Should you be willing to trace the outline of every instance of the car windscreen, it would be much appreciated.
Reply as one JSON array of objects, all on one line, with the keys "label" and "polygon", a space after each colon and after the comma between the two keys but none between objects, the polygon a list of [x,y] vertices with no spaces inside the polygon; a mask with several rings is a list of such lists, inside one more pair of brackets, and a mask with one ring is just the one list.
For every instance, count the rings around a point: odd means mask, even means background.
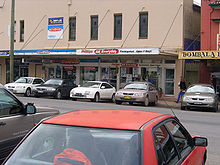
[{"label": "car windscreen", "polygon": [[92,82],[88,82],[84,83],[81,87],[95,88],[99,88],[101,84],[102,83]]},{"label": "car windscreen", "polygon": [[43,84],[50,85],[62,85],[63,80],[51,79],[47,81]]},{"label": "car windscreen", "polygon": [[34,78],[27,78],[21,77],[23,78],[20,78],[14,82],[19,83],[30,83],[28,84],[32,83],[33,79]]},{"label": "car windscreen", "polygon": [[30,136],[25,139],[25,140],[13,154],[6,163],[6,165],[46,165],[71,164],[79,164],[86,165],[90,164],[95,165],[120,165],[125,164],[140,165],[140,132],[138,131],[117,130],[107,129],[90,128],[86,127],[77,127],[60,125],[44,124],[39,125]]},{"label": "car windscreen", "polygon": [[145,84],[140,84],[136,83],[134,84],[129,84],[124,87],[124,89],[131,89],[142,90],[146,90],[147,89],[147,85]]},{"label": "car windscreen", "polygon": [[207,93],[214,94],[215,93],[214,89],[208,86],[196,85],[195,86],[189,87],[186,92],[189,93]]}]

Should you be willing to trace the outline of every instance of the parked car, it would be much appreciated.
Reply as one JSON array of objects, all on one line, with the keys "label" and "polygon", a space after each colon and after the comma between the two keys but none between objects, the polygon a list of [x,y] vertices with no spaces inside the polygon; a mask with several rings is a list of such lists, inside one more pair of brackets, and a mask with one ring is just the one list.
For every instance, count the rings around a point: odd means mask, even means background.
[{"label": "parked car", "polygon": [[4,86],[0,85],[0,165],[2,162],[12,150],[31,128],[33,128],[35,125],[37,123],[42,119],[49,116],[56,115],[60,112],[59,111],[51,108],[36,108],[33,103],[28,103],[25,105],[20,101],[16,98],[16,96],[6,89]]},{"label": "parked car", "polygon": [[182,98],[181,105],[181,109],[183,110],[193,108],[200,108],[211,109],[215,111],[218,111],[218,97],[213,86],[208,84],[194,84],[190,86],[189,86],[186,91]]},{"label": "parked car", "polygon": [[114,101],[115,94],[116,90],[112,85],[106,82],[98,81],[89,81],[83,84],[83,85],[76,88],[72,89],[70,93],[70,97],[74,100],[79,99],[89,99],[92,101],[98,102],[99,101],[102,99],[109,99]]},{"label": "parked car", "polygon": [[12,92],[16,94],[24,94],[24,95],[29,97],[29,95],[30,97],[34,86],[39,85],[45,82],[42,78],[36,77],[20,77],[20,78],[15,81],[16,82],[5,84],[5,87]]},{"label": "parked car", "polygon": [[137,103],[141,103],[146,106],[148,106],[150,102],[151,103],[154,105],[157,103],[158,99],[158,92],[154,85],[152,83],[148,82],[133,82],[126,84],[123,88],[117,91],[115,95],[115,102],[116,104],[120,104],[123,102],[129,102],[129,104]]},{"label": "parked car", "polygon": [[107,165],[162,165],[166,164],[179,165],[186,165],[190,164],[197,165],[205,164],[207,154],[206,147],[208,142],[207,138],[201,137],[192,137],[176,117],[171,115],[146,111],[111,109],[92,109],[75,111],[44,120],[33,129],[22,141],[10,155],[3,164],[10,165],[55,164],[53,165],[64,164]]},{"label": "parked car", "polygon": [[75,85],[71,79],[49,79],[44,83],[33,88],[34,97],[35,95],[36,97],[43,96],[52,96],[52,97],[60,99],[64,97],[69,97],[69,92],[70,94],[71,89],[75,88],[78,85]]}]

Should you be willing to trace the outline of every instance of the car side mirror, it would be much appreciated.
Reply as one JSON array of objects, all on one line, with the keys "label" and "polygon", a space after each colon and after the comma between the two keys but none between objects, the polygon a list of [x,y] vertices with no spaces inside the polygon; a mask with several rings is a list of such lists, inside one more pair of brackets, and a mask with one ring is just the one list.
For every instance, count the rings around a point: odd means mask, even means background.
[{"label": "car side mirror", "polygon": [[25,114],[35,114],[36,112],[36,106],[35,108],[34,103],[27,103],[25,106]]},{"label": "car side mirror", "polygon": [[195,146],[204,146],[204,147],[208,146],[208,142],[207,138],[203,137],[194,137],[193,140]]}]

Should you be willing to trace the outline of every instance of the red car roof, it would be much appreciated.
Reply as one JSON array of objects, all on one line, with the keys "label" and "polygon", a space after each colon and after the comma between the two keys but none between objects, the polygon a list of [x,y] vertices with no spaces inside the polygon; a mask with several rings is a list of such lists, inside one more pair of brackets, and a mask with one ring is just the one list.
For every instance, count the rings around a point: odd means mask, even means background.
[{"label": "red car roof", "polygon": [[[145,111],[130,110],[110,109],[90,109],[86,110],[80,110],[71,112],[64,114],[45,120],[44,123],[59,124],[63,125],[80,126],[93,127],[106,128],[119,129],[138,130],[146,123],[152,120],[161,116],[164,116],[164,114],[160,113]],[[166,116],[170,116],[172,115],[168,115]]]}]

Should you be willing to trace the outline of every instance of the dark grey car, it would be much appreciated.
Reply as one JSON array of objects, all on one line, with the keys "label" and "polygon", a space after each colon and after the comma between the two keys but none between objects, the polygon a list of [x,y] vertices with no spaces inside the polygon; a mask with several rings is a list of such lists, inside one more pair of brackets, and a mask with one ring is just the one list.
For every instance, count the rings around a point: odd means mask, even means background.
[{"label": "dark grey car", "polygon": [[189,86],[182,98],[181,104],[181,108],[182,110],[186,109],[195,108],[200,108],[211,109],[215,111],[218,111],[218,97],[213,86],[208,84],[194,84],[190,86]]},{"label": "dark grey car", "polygon": [[59,114],[59,111],[51,108],[37,108],[32,104],[34,103],[29,103],[25,105],[17,99],[15,95],[14,95],[4,87],[0,84],[0,165],[2,162],[18,143],[26,134],[32,128],[42,119],[50,116]]}]

